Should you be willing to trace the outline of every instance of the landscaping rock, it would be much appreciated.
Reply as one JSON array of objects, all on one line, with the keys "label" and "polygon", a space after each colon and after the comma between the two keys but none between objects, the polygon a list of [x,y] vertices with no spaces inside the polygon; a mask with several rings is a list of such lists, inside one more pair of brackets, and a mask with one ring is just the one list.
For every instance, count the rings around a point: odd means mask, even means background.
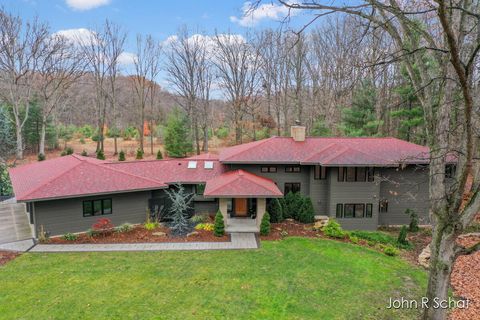
[{"label": "landscaping rock", "polygon": [[199,234],[199,232],[195,231],[189,233],[188,232],[187,237],[192,237],[200,235]]},{"label": "landscaping rock", "polygon": [[155,232],[151,234],[154,236],[165,237],[167,236],[167,233],[163,232]]},{"label": "landscaping rock", "polygon": [[316,221],[313,227],[314,230],[319,230],[323,228],[328,222],[328,218],[327,220],[320,220]]},{"label": "landscaping rock", "polygon": [[328,221],[329,217],[324,215],[315,215],[314,217],[315,221],[321,220],[325,220]]},{"label": "landscaping rock", "polygon": [[430,245],[427,245],[422,251],[419,256],[418,259],[419,264],[425,268],[428,269],[429,267],[429,262],[431,254],[430,247]]}]

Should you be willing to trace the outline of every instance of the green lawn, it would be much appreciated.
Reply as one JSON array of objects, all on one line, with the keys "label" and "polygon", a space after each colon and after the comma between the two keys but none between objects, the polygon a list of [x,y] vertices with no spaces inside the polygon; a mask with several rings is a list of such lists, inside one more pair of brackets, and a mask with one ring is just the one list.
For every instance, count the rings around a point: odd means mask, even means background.
[{"label": "green lawn", "polygon": [[388,296],[420,297],[426,282],[426,273],[397,258],[389,257],[369,249],[333,241],[316,239],[289,238],[280,242],[262,242],[262,249],[250,251],[166,252],[100,253],[75,253],[25,254],[0,269],[0,319],[218,319],[223,318],[238,319],[413,319],[417,314],[386,310]]}]

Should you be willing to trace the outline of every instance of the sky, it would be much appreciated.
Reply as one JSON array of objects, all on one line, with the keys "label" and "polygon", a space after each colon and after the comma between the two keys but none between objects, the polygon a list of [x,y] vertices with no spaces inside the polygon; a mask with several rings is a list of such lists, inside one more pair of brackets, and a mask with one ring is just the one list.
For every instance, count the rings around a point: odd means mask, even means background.
[{"label": "sky", "polygon": [[[282,19],[287,15],[287,9],[276,2],[267,0],[255,11],[247,10],[250,2],[242,0],[180,0],[174,1],[158,0],[15,0],[0,0],[0,6],[12,13],[28,19],[38,16],[41,21],[45,21],[50,25],[52,32],[59,32],[67,36],[80,33],[100,27],[106,18],[118,24],[128,32],[125,54],[121,57],[127,71],[133,53],[135,49],[135,38],[137,34],[150,35],[159,40],[164,41],[177,32],[180,27],[185,26],[194,33],[198,32],[212,35],[216,32],[245,35],[249,31],[265,28],[280,28]],[[295,14],[295,22],[299,27],[307,18],[300,19]],[[167,84],[164,79],[157,79],[163,87]]]}]

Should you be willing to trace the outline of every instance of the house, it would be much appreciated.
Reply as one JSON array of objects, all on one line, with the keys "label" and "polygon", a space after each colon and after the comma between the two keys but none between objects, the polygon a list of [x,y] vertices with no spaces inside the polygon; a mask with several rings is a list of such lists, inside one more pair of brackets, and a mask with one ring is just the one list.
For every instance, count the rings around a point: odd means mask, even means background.
[{"label": "house", "polygon": [[405,209],[413,209],[418,213],[421,224],[428,224],[428,197],[429,191],[428,176],[429,148],[393,138],[333,138],[305,137],[305,127],[295,125],[291,130],[291,137],[275,137],[226,148],[218,155],[202,155],[189,158],[147,161],[113,162],[72,155],[12,168],[10,174],[17,201],[26,203],[31,222],[37,232],[41,226],[53,235],[85,231],[101,216],[108,216],[114,224],[144,222],[148,209],[165,212],[170,205],[165,190],[180,184],[195,195],[192,213],[214,213],[219,209],[224,216],[228,231],[258,231],[260,222],[266,210],[268,199],[283,197],[287,192],[300,192],[312,198],[316,215],[324,215],[336,218],[344,228],[372,230],[381,225],[396,225],[408,223],[409,218],[405,213]]}]

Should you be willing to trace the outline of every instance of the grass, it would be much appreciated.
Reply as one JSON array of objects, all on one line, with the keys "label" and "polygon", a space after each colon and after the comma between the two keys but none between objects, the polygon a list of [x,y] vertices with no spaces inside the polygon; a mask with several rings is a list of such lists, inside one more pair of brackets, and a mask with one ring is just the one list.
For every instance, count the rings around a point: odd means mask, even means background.
[{"label": "grass", "polygon": [[419,298],[424,289],[426,281],[425,272],[395,257],[389,257],[375,251],[351,244],[319,239],[289,238],[278,242],[263,241],[260,250],[241,251],[163,252],[85,253],[58,253],[42,254],[28,253],[0,268],[0,316],[6,319],[65,319],[69,318],[88,319],[253,319],[412,319],[419,316],[415,310],[386,310],[388,297]]}]

